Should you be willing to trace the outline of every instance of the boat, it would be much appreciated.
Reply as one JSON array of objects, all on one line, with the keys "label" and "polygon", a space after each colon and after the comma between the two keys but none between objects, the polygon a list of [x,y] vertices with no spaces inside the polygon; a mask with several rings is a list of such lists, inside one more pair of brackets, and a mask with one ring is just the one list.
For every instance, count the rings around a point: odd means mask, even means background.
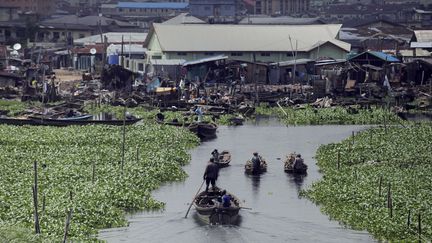
[{"label": "boat", "polygon": [[4,117],[0,117],[0,124],[11,125],[21,126],[26,125],[38,125],[36,122],[30,119],[26,118],[18,118]]},{"label": "boat", "polygon": [[231,203],[230,207],[224,207],[218,202],[218,198],[222,197],[222,190],[216,187],[207,191],[209,192],[204,191],[199,193],[195,198],[193,204],[197,212],[198,217],[204,222],[210,224],[233,224],[237,221],[240,209],[241,209],[241,201],[234,195],[228,192],[226,193],[231,196]]},{"label": "boat", "polygon": [[63,120],[88,120],[94,117],[92,116],[94,115],[86,114],[84,115],[75,116],[69,117],[62,117],[56,119]]},{"label": "boat", "polygon": [[175,119],[171,121],[167,121],[161,120],[156,119],[156,122],[159,124],[163,125],[167,125],[181,127],[187,127],[191,124],[190,123],[184,122],[179,122],[179,121]]},{"label": "boat", "polygon": [[158,119],[156,119],[156,123],[163,125],[168,125],[180,127],[186,127],[192,132],[202,139],[211,139],[216,137],[217,124],[210,122],[200,122],[186,123],[188,122],[183,123],[175,120],[171,121],[166,121]]},{"label": "boat", "polygon": [[295,169],[293,168],[293,164],[297,155],[296,153],[292,153],[287,156],[285,161],[284,164],[284,171],[288,173],[297,174],[307,174],[307,167],[306,163],[303,168],[299,169]]},{"label": "boat", "polygon": [[219,155],[219,161],[215,162],[220,168],[229,166],[229,164],[231,160],[231,155],[229,151],[225,150],[223,150]]},{"label": "boat", "polygon": [[228,119],[230,123],[237,126],[238,125],[243,125],[243,124],[245,120],[244,118],[239,116],[240,117],[233,117]]},{"label": "boat", "polygon": [[118,126],[127,125],[131,125],[136,123],[142,119],[140,118],[131,118],[123,120],[74,120],[54,119],[32,118],[31,119],[37,123],[37,125],[55,126],[59,126],[80,125],[114,125]]},{"label": "boat", "polygon": [[0,124],[17,125],[19,126],[24,125],[33,125],[54,126],[58,126],[81,125],[117,125],[119,126],[124,124],[127,125],[131,125],[141,120],[141,118],[136,118],[126,119],[125,121],[121,120],[94,120],[72,119],[56,119],[39,117],[21,118],[14,118],[4,117],[0,119]]},{"label": "boat", "polygon": [[192,122],[188,127],[188,129],[192,132],[196,133],[198,137],[199,137],[202,139],[211,139],[216,137],[217,124],[210,122]]},{"label": "boat", "polygon": [[[245,165],[245,173],[249,174],[253,174],[252,169],[253,171],[252,162],[251,160],[248,160]],[[262,173],[267,171],[267,163],[265,159],[260,156],[261,163],[260,166],[261,166],[260,171]]]}]

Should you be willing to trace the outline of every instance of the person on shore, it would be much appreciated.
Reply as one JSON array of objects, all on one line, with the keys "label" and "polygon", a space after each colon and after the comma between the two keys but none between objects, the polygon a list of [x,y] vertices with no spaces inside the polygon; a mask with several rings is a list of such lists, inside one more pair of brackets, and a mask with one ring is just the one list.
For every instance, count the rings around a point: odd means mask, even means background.
[{"label": "person on shore", "polygon": [[258,154],[258,152],[254,152],[253,154],[253,158],[251,159],[252,165],[252,173],[255,174],[259,174],[261,170],[261,160]]},{"label": "person on shore", "polygon": [[301,154],[297,154],[297,155],[294,161],[293,165],[293,169],[295,170],[299,170],[304,168],[305,166],[303,158],[301,158]]},{"label": "person on shore", "polygon": [[219,170],[219,166],[218,165],[214,163],[214,158],[210,158],[210,160],[206,168],[203,178],[206,182],[206,190],[204,191],[208,192],[208,190],[210,183],[211,183],[213,191],[216,186],[216,181],[218,177]]},{"label": "person on shore", "polygon": [[203,113],[202,108],[201,106],[197,106],[196,110],[195,108],[195,113],[198,117],[198,121],[197,119],[198,122],[202,122]]},{"label": "person on shore", "polygon": [[219,162],[219,153],[217,149],[214,149],[211,154],[212,154],[212,157],[216,163]]}]

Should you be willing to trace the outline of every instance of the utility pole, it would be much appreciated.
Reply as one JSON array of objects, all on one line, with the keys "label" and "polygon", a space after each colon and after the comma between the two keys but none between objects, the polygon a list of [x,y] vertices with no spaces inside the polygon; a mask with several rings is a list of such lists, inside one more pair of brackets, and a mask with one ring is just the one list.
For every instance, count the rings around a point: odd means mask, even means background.
[{"label": "utility pole", "polygon": [[121,50],[121,65],[123,68],[124,64],[124,36],[122,35]]},{"label": "utility pole", "polygon": [[257,90],[258,84],[257,86],[256,64],[256,55],[257,54],[253,53],[253,60],[254,64],[253,69],[253,75],[255,91],[255,103],[256,105],[259,103],[258,88]]}]

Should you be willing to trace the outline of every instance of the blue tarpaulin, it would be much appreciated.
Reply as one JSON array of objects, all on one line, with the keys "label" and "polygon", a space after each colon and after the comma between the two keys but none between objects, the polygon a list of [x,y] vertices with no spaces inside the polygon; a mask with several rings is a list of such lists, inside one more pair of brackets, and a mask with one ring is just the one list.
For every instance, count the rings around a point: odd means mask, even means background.
[{"label": "blue tarpaulin", "polygon": [[160,82],[159,78],[156,78],[151,81],[153,82],[151,82],[147,85],[146,90],[148,92],[154,91],[156,88],[160,86]]}]

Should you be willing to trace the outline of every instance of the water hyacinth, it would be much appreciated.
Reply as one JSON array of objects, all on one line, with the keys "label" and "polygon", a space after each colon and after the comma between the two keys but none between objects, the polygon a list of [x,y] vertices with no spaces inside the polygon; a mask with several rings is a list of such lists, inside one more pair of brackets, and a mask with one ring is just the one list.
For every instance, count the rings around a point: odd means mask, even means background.
[{"label": "water hyacinth", "polygon": [[335,124],[355,124],[359,125],[370,124],[380,124],[384,123],[391,124],[397,124],[401,122],[401,119],[391,112],[385,109],[380,108],[362,109],[358,109],[352,112],[347,109],[342,107],[320,108],[315,108],[310,106],[306,106],[301,109],[296,109],[289,107],[284,107],[283,110],[278,107],[274,107],[270,108],[265,106],[259,106],[256,110],[256,114],[261,115],[277,115],[281,121],[287,125],[312,125]]},{"label": "water hyacinth", "polygon": [[432,182],[432,128],[429,123],[407,127],[375,128],[362,132],[339,143],[325,145],[320,147],[317,154],[318,165],[324,174],[323,179],[313,185],[310,189],[303,193],[312,200],[322,206],[322,210],[331,217],[355,229],[367,230],[378,239],[384,240],[412,242],[418,240],[418,218],[420,213],[422,239],[432,239]]},{"label": "water hyacinth", "polygon": [[[50,127],[10,126],[0,126],[0,143],[2,150],[0,157],[0,205],[0,230],[20,225],[15,234],[24,234],[22,229],[34,229],[32,186],[34,182],[33,162],[38,161],[38,181],[39,214],[42,237],[56,241],[62,240],[67,209],[71,208],[73,212],[69,233],[70,238],[81,241],[92,239],[99,228],[125,226],[124,210],[159,209],[163,207],[163,203],[152,199],[150,193],[165,181],[182,180],[187,176],[181,167],[189,162],[190,156],[187,151],[198,144],[198,138],[186,130],[172,127],[147,124],[126,127],[125,157],[122,171],[122,127],[108,126],[73,126],[61,128]],[[38,243],[38,238],[34,238]]]}]

